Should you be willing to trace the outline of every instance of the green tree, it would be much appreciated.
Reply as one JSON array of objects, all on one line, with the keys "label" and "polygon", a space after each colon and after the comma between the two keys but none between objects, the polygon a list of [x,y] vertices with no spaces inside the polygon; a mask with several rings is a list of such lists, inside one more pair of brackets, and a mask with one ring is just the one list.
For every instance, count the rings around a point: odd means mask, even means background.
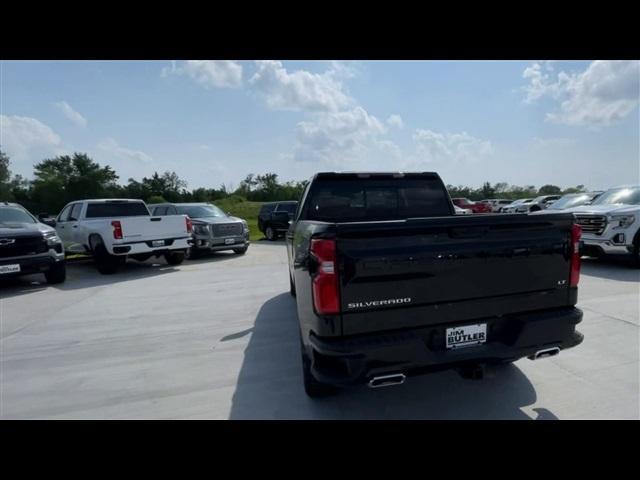
[{"label": "green tree", "polygon": [[490,182],[485,182],[481,188],[479,193],[483,200],[484,199],[490,199],[495,198],[495,192],[496,192],[494,187],[492,187]]},{"label": "green tree", "polygon": [[74,200],[89,198],[109,197],[116,186],[118,176],[110,166],[103,167],[96,163],[86,154],[77,152],[70,156],[66,155],[44,160],[34,166],[34,176],[32,194],[32,200],[42,211],[57,212],[67,203]]},{"label": "green tree", "polygon": [[8,155],[0,149],[0,183],[4,184],[9,182],[11,176],[10,167],[10,160]]},{"label": "green tree", "polygon": [[578,193],[585,192],[586,190],[584,185],[578,185],[575,187],[570,187],[566,189],[561,193],[565,194]]},{"label": "green tree", "polygon": [[543,186],[538,190],[538,194],[541,195],[552,195],[561,194],[562,192],[561,188],[557,186],[548,184]]},{"label": "green tree", "polygon": [[166,201],[162,196],[156,195],[152,195],[147,199],[147,203],[150,204],[165,203]]}]

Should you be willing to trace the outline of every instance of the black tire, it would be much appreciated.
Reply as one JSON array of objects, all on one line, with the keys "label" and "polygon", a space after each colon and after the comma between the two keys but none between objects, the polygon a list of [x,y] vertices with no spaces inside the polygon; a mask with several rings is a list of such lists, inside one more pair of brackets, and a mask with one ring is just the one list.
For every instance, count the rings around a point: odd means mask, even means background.
[{"label": "black tire", "polygon": [[290,293],[292,297],[296,297],[296,290],[295,285],[291,276],[292,275],[289,275],[290,285]]},{"label": "black tire", "polygon": [[235,254],[242,255],[246,253],[248,249],[248,247],[245,247],[241,248],[233,249],[233,251]]},{"label": "black tire", "polygon": [[178,252],[171,252],[164,255],[164,257],[166,261],[169,265],[178,265],[182,264],[185,258],[185,252],[181,251],[176,251]]},{"label": "black tire", "polygon": [[126,256],[119,257],[114,255],[110,255],[102,243],[100,243],[94,246],[93,251],[96,267],[101,274],[112,274],[116,273],[119,267],[126,262]]},{"label": "black tire", "polygon": [[186,258],[190,260],[194,260],[199,258],[202,256],[202,252],[200,249],[191,247],[192,248],[189,248],[186,254]]},{"label": "black tire", "polygon": [[534,206],[530,208],[530,212],[534,212],[539,211],[542,209],[538,206]]},{"label": "black tire", "polygon": [[276,240],[277,236],[276,232],[275,231],[271,226],[267,226],[265,230],[265,237],[270,241],[272,241]]},{"label": "black tire", "polygon": [[310,369],[311,365],[311,362],[307,354],[301,339],[300,337],[301,356],[303,372],[303,382],[305,393],[311,398],[320,398],[328,396],[337,392],[338,389],[336,387],[319,382],[313,376]]},{"label": "black tire", "polygon": [[47,283],[52,284],[58,284],[63,283],[66,279],[66,265],[64,261],[62,261],[51,266],[50,270],[44,273]]}]

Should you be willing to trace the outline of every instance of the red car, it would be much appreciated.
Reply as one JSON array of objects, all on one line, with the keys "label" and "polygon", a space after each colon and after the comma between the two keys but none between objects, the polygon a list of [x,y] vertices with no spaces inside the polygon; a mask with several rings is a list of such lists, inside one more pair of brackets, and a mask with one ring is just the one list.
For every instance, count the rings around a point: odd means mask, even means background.
[{"label": "red car", "polygon": [[453,198],[452,201],[457,207],[464,209],[470,209],[474,213],[491,213],[492,211],[491,207],[489,204],[478,202],[473,202],[466,198]]}]

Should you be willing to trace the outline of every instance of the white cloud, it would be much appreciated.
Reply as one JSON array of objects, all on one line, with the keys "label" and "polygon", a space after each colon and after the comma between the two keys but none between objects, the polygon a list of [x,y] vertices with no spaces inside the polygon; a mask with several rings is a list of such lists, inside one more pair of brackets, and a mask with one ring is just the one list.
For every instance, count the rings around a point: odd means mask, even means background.
[{"label": "white cloud", "polygon": [[430,130],[418,129],[413,136],[417,149],[417,163],[430,162],[473,162],[478,161],[488,156],[494,151],[490,141],[477,138],[470,135],[465,132],[459,133],[441,133]]},{"label": "white cloud", "polygon": [[142,151],[138,151],[123,147],[117,143],[115,139],[111,138],[108,138],[97,145],[99,149],[121,160],[131,160],[147,164],[153,161],[151,157]]},{"label": "white cloud", "polygon": [[[30,162],[29,167],[34,163],[50,156],[62,153],[62,140],[51,128],[34,118],[28,117],[0,115],[0,146],[9,155],[13,164],[25,162]],[[27,172],[27,165],[22,165],[21,171]]]},{"label": "white cloud", "polygon": [[289,73],[280,61],[256,61],[257,70],[249,82],[257,93],[263,97],[269,108],[276,110],[334,112],[350,107],[354,102],[343,90],[342,84],[337,78],[337,73],[345,70],[338,64],[334,64],[330,70],[322,74],[312,73],[304,70],[300,70]]},{"label": "white cloud", "polygon": [[362,153],[368,149],[376,147],[376,138],[387,131],[383,124],[375,117],[369,114],[361,107],[357,106],[349,110],[338,112],[325,112],[315,114],[312,120],[299,122],[296,129],[298,143],[294,155],[294,159],[300,161],[320,161],[335,166],[339,166],[345,162],[362,161]]},{"label": "white cloud", "polygon": [[75,125],[79,127],[87,127],[87,120],[80,113],[75,110],[65,101],[61,101],[54,104],[63,114],[69,120]]},{"label": "white cloud", "polygon": [[242,76],[243,70],[242,65],[233,61],[223,60],[191,60],[183,62],[179,67],[175,61],[168,67],[164,67],[161,72],[161,76],[165,77],[172,74],[179,75],[186,75],[205,88],[215,87],[218,88],[234,88],[242,86]]},{"label": "white cloud", "polygon": [[394,114],[392,114],[387,118],[386,122],[389,126],[401,129],[405,126],[402,119],[400,115]]},{"label": "white cloud", "polygon": [[546,115],[547,121],[574,126],[589,126],[593,127],[608,126],[625,117],[637,107],[640,99],[640,61],[594,61],[581,73],[568,73],[561,71],[554,80],[551,73],[544,73],[541,63],[535,63],[525,69],[523,76],[530,83],[523,88],[526,93],[525,102],[530,103],[546,95],[561,103],[559,110]]}]

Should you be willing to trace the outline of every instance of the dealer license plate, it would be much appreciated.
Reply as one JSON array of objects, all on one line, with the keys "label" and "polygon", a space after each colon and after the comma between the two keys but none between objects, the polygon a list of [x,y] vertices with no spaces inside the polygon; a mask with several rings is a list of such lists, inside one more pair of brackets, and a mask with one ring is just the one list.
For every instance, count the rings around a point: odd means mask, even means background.
[{"label": "dealer license plate", "polygon": [[10,264],[8,265],[4,265],[0,266],[0,274],[4,274],[17,273],[21,271],[21,268],[19,264]]},{"label": "dealer license plate", "polygon": [[476,345],[481,344],[486,342],[486,331],[487,323],[481,324],[469,325],[450,328],[446,329],[446,347],[449,349]]}]

